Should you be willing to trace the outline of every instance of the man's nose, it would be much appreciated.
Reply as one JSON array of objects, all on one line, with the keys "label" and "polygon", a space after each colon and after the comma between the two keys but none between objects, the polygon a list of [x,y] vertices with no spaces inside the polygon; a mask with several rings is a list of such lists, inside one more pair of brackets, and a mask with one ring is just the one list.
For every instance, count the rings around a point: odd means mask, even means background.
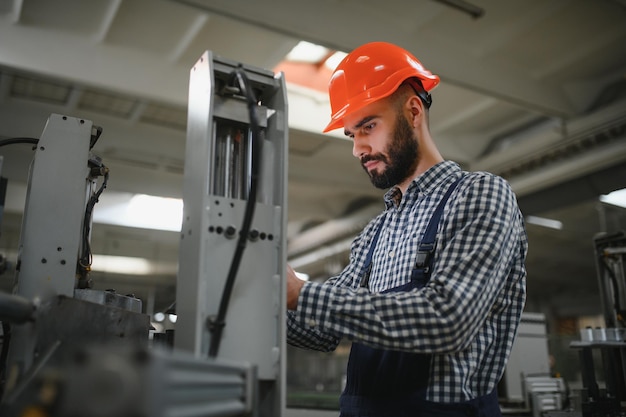
[{"label": "man's nose", "polygon": [[365,154],[371,153],[371,148],[368,141],[364,137],[355,135],[353,139],[353,156],[360,159]]}]

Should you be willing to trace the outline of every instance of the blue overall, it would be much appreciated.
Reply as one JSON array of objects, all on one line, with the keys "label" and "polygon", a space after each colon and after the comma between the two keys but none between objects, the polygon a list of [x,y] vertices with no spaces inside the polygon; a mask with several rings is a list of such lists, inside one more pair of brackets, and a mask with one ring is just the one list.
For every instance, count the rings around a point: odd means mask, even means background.
[{"label": "blue overall", "polygon": [[[429,374],[432,355],[411,353],[372,348],[359,343],[353,342],[347,368],[347,383],[340,400],[341,417],[414,417],[439,416],[454,417],[471,416],[492,417],[501,416],[496,392],[466,402],[445,404],[425,400],[429,379]],[[418,253],[415,267],[412,272],[411,281],[404,285],[390,289],[384,292],[401,292],[424,287],[429,280],[438,224],[446,202],[461,179],[457,179],[449,188],[434,212],[418,248]],[[368,287],[373,252],[379,237],[381,226],[374,237],[365,261],[365,273],[361,279],[361,287]]]}]

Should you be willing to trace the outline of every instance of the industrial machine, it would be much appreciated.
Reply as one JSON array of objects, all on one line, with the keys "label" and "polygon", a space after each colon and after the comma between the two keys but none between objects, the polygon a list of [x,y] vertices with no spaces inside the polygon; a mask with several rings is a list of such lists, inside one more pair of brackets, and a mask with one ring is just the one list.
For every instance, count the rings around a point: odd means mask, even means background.
[{"label": "industrial machine", "polygon": [[626,262],[626,232],[621,231],[614,233],[600,233],[594,237],[593,242],[599,288],[606,327],[581,329],[580,340],[572,342],[570,347],[578,352],[582,381],[582,387],[576,395],[577,403],[569,410],[550,412],[543,414],[547,417],[626,417],[626,275],[624,266]]},{"label": "industrial machine", "polygon": [[[581,330],[581,341],[572,343],[572,348],[578,350],[584,387],[581,393],[581,407],[583,417],[610,416],[626,416],[626,278],[624,265],[626,261],[626,234],[622,231],[614,234],[601,233],[594,237],[594,244],[597,272],[606,328],[586,329]],[[600,384],[596,376],[598,370],[603,377],[605,385]],[[600,363],[594,360],[594,351],[600,353]]]},{"label": "industrial machine", "polygon": [[541,417],[546,411],[563,410],[567,401],[567,388],[563,378],[552,375],[549,362],[548,338],[545,314],[524,312],[521,319],[516,338],[511,351],[505,372],[498,386],[498,392],[500,404],[503,414],[516,416],[525,415]]},{"label": "industrial machine", "polygon": [[286,263],[287,177],[288,144],[287,95],[283,76],[214,57],[207,51],[191,70],[183,198],[185,207],[181,235],[176,310],[178,317],[174,346],[200,357],[220,358],[255,364],[258,380],[257,401],[261,415],[277,416],[284,407],[285,327],[285,298],[284,271]]},{"label": "industrial machine", "polygon": [[206,51],[191,70],[184,183],[184,220],[181,232],[176,307],[178,320],[172,344],[153,343],[150,339],[150,317],[142,313],[142,302],[134,297],[92,289],[90,240],[91,216],[101,193],[105,190],[109,172],[103,161],[91,152],[102,131],[88,120],[55,114],[51,115],[37,144],[30,171],[13,294],[0,293],[0,319],[3,328],[0,358],[0,416],[116,417],[133,416],[281,416],[285,406],[284,385],[285,262],[287,153],[287,104],[284,78],[271,72],[223,59]]}]

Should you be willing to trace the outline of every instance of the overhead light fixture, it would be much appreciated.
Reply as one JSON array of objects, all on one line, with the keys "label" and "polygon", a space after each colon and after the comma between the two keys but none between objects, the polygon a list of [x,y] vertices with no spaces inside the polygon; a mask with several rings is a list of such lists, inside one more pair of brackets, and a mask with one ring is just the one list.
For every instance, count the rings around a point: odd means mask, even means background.
[{"label": "overhead light fixture", "polygon": [[301,41],[286,55],[286,61],[303,62],[313,64],[324,64],[329,70],[334,70],[347,54],[346,52],[338,51],[334,51],[323,46],[305,41]]},{"label": "overhead light fixture", "polygon": [[144,258],[121,256],[101,255],[93,254],[91,269],[95,271],[111,273],[135,275],[148,275],[152,270],[149,260]]},{"label": "overhead light fixture", "polygon": [[310,277],[309,274],[299,272],[295,271],[294,271],[297,277],[300,279],[304,281],[309,281]]},{"label": "overhead light fixture", "polygon": [[334,70],[339,64],[347,55],[347,53],[339,51],[336,51],[336,52],[326,59],[324,63],[326,67],[327,67],[332,70]]},{"label": "overhead light fixture", "polygon": [[312,63],[319,63],[332,52],[327,48],[319,45],[304,41],[300,41],[287,55],[286,58],[287,60],[294,61]]},{"label": "overhead light fixture", "polygon": [[562,222],[557,220],[540,217],[530,215],[525,217],[526,223],[557,230],[562,230],[563,226]]},{"label": "overhead light fixture", "polygon": [[617,206],[621,207],[626,208],[626,188],[620,190],[614,191],[606,195],[602,195],[599,197],[600,201]]},{"label": "overhead light fixture", "polygon": [[168,198],[139,194],[132,197],[127,208],[126,216],[129,221],[141,227],[152,228],[164,230],[181,231],[182,221],[183,201],[180,199]]},{"label": "overhead light fixture", "polygon": [[108,273],[134,275],[154,275],[158,274],[175,275],[178,270],[178,266],[177,262],[167,261],[155,261],[139,257],[121,256],[94,254],[92,260],[91,270]]},{"label": "overhead light fixture", "polygon": [[182,199],[169,198],[140,194],[108,192],[99,197],[99,202],[94,211],[93,218],[94,223],[98,223],[168,231],[180,231],[182,226],[183,206]]}]

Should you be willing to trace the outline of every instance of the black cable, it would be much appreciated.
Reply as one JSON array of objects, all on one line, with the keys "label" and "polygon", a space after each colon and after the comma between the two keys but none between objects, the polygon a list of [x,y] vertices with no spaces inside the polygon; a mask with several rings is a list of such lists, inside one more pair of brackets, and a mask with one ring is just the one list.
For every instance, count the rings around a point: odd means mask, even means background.
[{"label": "black cable", "polygon": [[104,175],[103,181],[100,187],[90,198],[86,206],[83,223],[82,248],[82,252],[78,262],[79,275],[82,280],[81,284],[81,288],[85,288],[89,285],[85,280],[90,270],[92,262],[92,256],[90,244],[90,226],[92,219],[93,210],[95,205],[99,200],[100,196],[106,187],[109,179],[109,169],[103,165],[92,167],[92,176]]},{"label": "black cable", "polygon": [[2,322],[2,346],[0,350],[0,399],[3,398],[4,391],[6,382],[6,370],[8,354],[9,345],[11,336],[11,328],[10,323]]},{"label": "black cable", "polygon": [[[20,137],[15,137],[17,138],[12,138],[0,140],[0,147],[9,145],[22,143],[23,144],[28,144],[37,145],[40,140],[36,138]],[[93,132],[90,139],[90,144],[89,149],[92,149],[100,137],[102,133],[103,129],[98,126],[93,126]]]},{"label": "black cable", "polygon": [[19,137],[15,137],[17,138],[12,138],[1,140],[0,141],[0,147],[8,145],[23,143],[24,144],[30,144],[37,145],[39,141],[40,140],[35,138]]},{"label": "black cable", "polygon": [[103,131],[102,127],[98,126],[93,126],[92,129],[92,134],[90,140],[90,144],[89,148],[90,150],[93,148],[100,137]]},{"label": "black cable", "polygon": [[208,322],[208,326],[211,336],[209,351],[209,357],[216,357],[219,350],[223,328],[225,327],[225,318],[236,276],[247,241],[255,209],[262,151],[262,140],[259,136],[259,127],[256,112],[257,102],[245,72],[240,66],[234,70],[232,76],[239,86],[240,91],[245,94],[248,106],[250,122],[251,136],[252,161],[249,193],[240,234],[227,277],[221,299],[217,316]]}]

